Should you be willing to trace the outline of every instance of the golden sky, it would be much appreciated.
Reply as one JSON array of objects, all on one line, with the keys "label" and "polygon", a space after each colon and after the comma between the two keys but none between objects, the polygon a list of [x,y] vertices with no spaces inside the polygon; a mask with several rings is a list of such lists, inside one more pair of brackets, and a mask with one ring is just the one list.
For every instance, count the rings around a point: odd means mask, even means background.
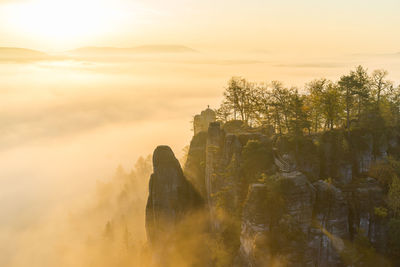
[{"label": "golden sky", "polygon": [[400,51],[400,35],[398,35],[400,0],[327,0],[323,1],[313,0],[300,1],[296,0],[231,0],[227,1],[209,0],[196,1],[192,0],[52,0],[0,0],[0,46],[12,46],[32,48],[48,51],[56,51],[85,46],[111,46],[126,47],[145,44],[180,44],[207,50],[253,51],[286,52],[339,53],[391,53]]}]

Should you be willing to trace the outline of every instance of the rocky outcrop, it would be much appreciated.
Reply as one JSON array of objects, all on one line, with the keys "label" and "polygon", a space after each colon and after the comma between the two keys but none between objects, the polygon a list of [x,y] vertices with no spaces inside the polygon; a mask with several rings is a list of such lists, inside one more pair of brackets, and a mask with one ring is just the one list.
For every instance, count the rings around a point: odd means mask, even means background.
[{"label": "rocky outcrop", "polygon": [[311,231],[309,244],[312,250],[315,266],[340,266],[341,262],[340,255],[344,249],[344,240],[348,240],[349,236],[348,216],[349,212],[348,204],[344,194],[341,190],[333,185],[323,181],[319,181],[313,184],[316,192],[316,199],[313,212],[313,227]]},{"label": "rocky outcrop", "polygon": [[242,204],[247,193],[248,185],[252,182],[247,180],[242,170],[243,158],[242,152],[249,140],[256,140],[264,144],[270,150],[271,158],[265,158],[263,163],[268,169],[272,164],[272,151],[268,139],[264,134],[258,133],[241,133],[235,134],[227,133],[220,127],[220,123],[215,122],[210,124],[207,140],[206,147],[205,176],[206,194],[212,220],[215,228],[217,228],[219,223],[216,218],[215,213],[218,192],[224,191],[230,198],[229,209],[237,211],[242,209]]},{"label": "rocky outcrop", "polygon": [[365,134],[358,139],[360,139],[359,143],[362,143],[361,148],[358,149],[355,154],[355,158],[357,171],[359,173],[366,173],[368,172],[370,167],[374,160],[374,150],[373,152],[374,140],[372,134]]},{"label": "rocky outcrop", "polygon": [[[290,235],[294,242],[284,243],[286,233],[281,233],[278,240],[274,240],[275,244],[279,249],[271,252],[271,247],[268,243],[272,233],[280,232],[272,229],[269,225],[271,217],[268,213],[268,204],[264,204],[269,194],[268,188],[263,184],[254,184],[250,185],[246,203],[243,210],[239,266],[265,266],[265,264],[277,261],[289,266],[344,266],[343,255],[349,252],[352,248],[352,243],[358,234],[364,234],[379,253],[384,253],[387,240],[387,221],[375,214],[375,209],[380,207],[385,208],[384,194],[380,185],[372,178],[354,180],[354,175],[365,174],[369,169],[374,159],[384,159],[387,155],[386,151],[390,146],[378,145],[380,153],[374,154],[371,143],[373,140],[367,135],[352,146],[354,154],[361,157],[351,156],[346,144],[346,138],[340,133],[326,135],[320,140],[318,150],[312,142],[298,144],[286,147],[281,141],[277,141],[277,150],[288,157],[288,161],[294,162],[295,168],[307,174],[307,178],[299,172],[280,173],[282,181],[296,181],[296,185],[292,190],[290,186],[283,191],[283,196],[287,205],[280,224],[293,232],[297,231],[297,235]],[[320,180],[311,185],[307,180],[322,177],[326,177],[328,182]],[[390,145],[395,148],[396,142],[392,141]],[[270,205],[277,205],[277,201],[272,201]],[[297,241],[293,236],[302,236]]]},{"label": "rocky outcrop", "polygon": [[252,184],[249,189],[248,199],[247,200],[243,210],[243,214],[242,229],[240,239],[240,252],[237,266],[261,266],[269,260],[268,251],[263,251],[261,243],[264,243],[268,233],[268,216],[263,207],[268,190],[265,184]]},{"label": "rocky outcrop", "polygon": [[243,212],[243,217],[241,237],[240,262],[246,266],[268,266],[278,262],[291,266],[311,265],[313,262],[312,251],[307,245],[312,224],[312,215],[315,198],[315,189],[308,181],[304,175],[299,172],[292,172],[288,173],[281,173],[276,181],[277,185],[281,189],[282,195],[277,195],[275,191],[276,187],[271,188],[268,184],[251,184],[248,197]]},{"label": "rocky outcrop", "polygon": [[321,167],[320,178],[331,178],[339,183],[343,184],[347,184],[351,182],[353,177],[353,171],[352,160],[348,141],[344,132],[335,132],[333,131],[324,133],[320,138],[321,143],[320,148]]},{"label": "rocky outcrop", "polygon": [[293,140],[286,136],[280,136],[276,137],[276,147],[279,153],[287,158],[293,165],[292,169],[295,169],[304,173],[312,180],[325,179],[331,178],[336,182],[342,185],[346,185],[353,182],[353,178],[368,174],[371,167],[376,161],[385,161],[388,156],[388,151],[397,151],[397,136],[389,137],[383,134],[372,134],[357,130],[349,133],[338,130],[334,130],[319,134],[305,136],[297,140]]},{"label": "rocky outcrop", "polygon": [[[373,251],[384,252],[386,247],[388,223],[383,217],[376,215],[376,208],[386,209],[385,194],[377,181],[371,178],[366,178],[370,167],[377,160],[385,160],[389,154],[399,150],[400,138],[395,135],[385,142],[365,133],[353,133],[349,136],[345,131],[331,131],[298,139],[271,136],[264,132],[247,127],[235,121],[222,127],[219,122],[211,122],[207,132],[201,131],[194,136],[191,143],[185,168],[185,174],[188,180],[184,176],[178,162],[169,147],[158,147],[154,153],[154,172],[151,178],[146,218],[147,231],[151,242],[156,242],[160,237],[170,236],[183,216],[200,205],[199,197],[192,185],[192,182],[207,202],[206,209],[209,216],[212,236],[218,238],[219,246],[235,250],[229,255],[234,257],[237,266],[304,266],[344,266],[348,264],[346,256],[350,253],[356,253],[354,243],[360,234],[366,236],[366,245],[373,244]],[[220,216],[221,206],[224,214]],[[240,225],[236,229],[231,226]],[[229,231],[229,238],[225,237]]]},{"label": "rocky outcrop", "polygon": [[153,153],[153,173],[151,176],[149,184],[149,194],[146,209],[146,229],[149,242],[154,245],[161,242],[165,242],[173,238],[177,230],[178,225],[184,216],[194,211],[202,206],[202,199],[192,185],[184,176],[180,165],[169,146],[158,146]]},{"label": "rocky outcrop", "polygon": [[206,194],[213,229],[216,230],[220,225],[216,214],[217,198],[217,194],[223,190],[231,197],[230,209],[234,209],[238,207],[238,199],[239,171],[240,153],[241,155],[242,146],[237,136],[235,135],[226,135],[225,131],[222,130],[219,123],[215,122],[210,124],[207,140],[206,151],[205,178]]},{"label": "rocky outcrop", "polygon": [[219,183],[223,179],[218,179],[218,173],[220,173],[221,166],[221,152],[225,135],[223,131],[221,131],[219,123],[211,123],[208,132],[206,151],[205,179],[205,183],[207,202],[208,206],[210,210],[211,220],[213,220],[214,228],[218,227],[216,220],[215,209],[215,203],[213,197],[218,189],[217,183]]},{"label": "rocky outcrop", "polygon": [[184,173],[186,178],[195,186],[196,190],[200,193],[203,198],[206,198],[205,177],[205,170],[206,152],[207,132],[201,132],[193,136],[191,141],[186,162],[184,168]]},{"label": "rocky outcrop", "polygon": [[375,179],[371,178],[368,178],[347,190],[347,197],[350,205],[349,216],[349,229],[351,237],[353,237],[359,234],[365,235],[376,248],[382,252],[385,248],[385,242],[387,235],[387,222],[375,214],[375,208],[385,207],[384,194],[382,189]]},{"label": "rocky outcrop", "polygon": [[[342,254],[349,249],[349,242],[354,239],[354,232],[365,234],[378,251],[383,251],[385,242],[387,238],[387,227],[384,221],[374,215],[374,207],[383,205],[380,187],[371,182],[354,188],[349,192],[345,192],[331,184],[323,181],[318,181],[311,185],[303,174],[296,172],[279,174],[279,183],[285,187],[281,195],[285,203],[284,207],[280,206],[279,196],[273,194],[268,184],[252,184],[243,210],[240,253],[237,266],[265,266],[278,263],[288,266],[344,266],[342,259]],[[278,223],[274,223],[275,216],[279,216]],[[277,215],[279,209],[282,213]]]}]

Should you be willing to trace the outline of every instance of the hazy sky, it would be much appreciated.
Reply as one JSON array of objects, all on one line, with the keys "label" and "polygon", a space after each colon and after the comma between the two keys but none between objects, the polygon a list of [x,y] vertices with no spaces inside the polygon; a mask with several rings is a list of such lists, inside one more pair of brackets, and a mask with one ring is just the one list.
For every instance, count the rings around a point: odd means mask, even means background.
[{"label": "hazy sky", "polygon": [[91,45],[130,46],[151,43],[177,43],[207,50],[257,51],[262,50],[271,52],[349,53],[363,52],[374,53],[391,53],[400,51],[400,35],[398,35],[400,0],[324,0],[307,0],[303,1],[293,0],[231,0],[227,1],[205,0],[200,1],[188,0],[95,0],[14,0],[0,0],[0,46],[11,46],[26,47],[47,50],[60,50]]}]

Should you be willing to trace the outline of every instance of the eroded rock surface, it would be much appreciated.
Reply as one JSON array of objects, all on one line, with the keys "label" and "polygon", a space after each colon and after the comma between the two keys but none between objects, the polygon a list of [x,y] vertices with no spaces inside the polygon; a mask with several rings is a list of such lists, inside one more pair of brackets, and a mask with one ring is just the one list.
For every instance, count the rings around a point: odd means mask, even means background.
[{"label": "eroded rock surface", "polygon": [[153,244],[173,238],[177,230],[178,225],[185,215],[194,211],[202,206],[202,199],[192,185],[184,176],[180,165],[170,147],[166,146],[158,146],[153,153],[153,173],[151,176],[149,184],[149,194],[146,209],[146,228],[149,241]]},{"label": "eroded rock surface", "polygon": [[[271,191],[267,184],[251,184],[248,197],[243,212],[242,230],[241,235],[240,261],[242,265],[249,266],[267,266],[279,263],[290,266],[304,266],[313,264],[312,250],[307,244],[309,239],[309,235],[312,225],[312,217],[313,207],[315,200],[315,189],[308,181],[304,175],[299,172],[280,173],[278,182],[283,194],[281,200],[278,199],[276,193]],[[283,205],[278,203],[284,201]]]},{"label": "eroded rock surface", "polygon": [[[375,215],[375,208],[386,208],[383,189],[377,181],[367,177],[369,169],[376,160],[387,160],[388,155],[400,152],[399,143],[400,138],[396,136],[387,141],[377,141],[369,135],[363,135],[349,146],[349,137],[341,132],[326,132],[319,136],[306,136],[302,142],[296,143],[289,139],[278,139],[263,132],[249,129],[236,121],[227,126],[222,126],[217,122],[211,122],[207,132],[202,131],[193,138],[185,168],[188,177],[198,189],[207,203],[205,209],[209,216],[209,230],[213,236],[223,236],[232,220],[238,219],[240,227],[224,244],[233,243],[235,262],[236,266],[312,266],[347,266],[343,255],[350,251],[358,234],[362,234],[378,253],[384,253],[387,245],[387,237],[388,225],[386,220]],[[201,199],[191,184],[184,176],[178,162],[169,147],[157,147],[153,157],[154,171],[150,183],[150,191],[146,214],[146,224],[150,242],[156,242],[160,237],[170,236],[183,216],[200,205]],[[281,154],[283,161],[293,164],[286,172],[274,160]],[[219,215],[221,207],[225,213],[222,219]],[[250,144],[255,144],[252,151]]]},{"label": "eroded rock surface", "polygon": [[315,262],[315,266],[340,266],[341,261],[340,254],[344,248],[343,240],[349,238],[349,232],[348,219],[349,209],[348,204],[342,191],[333,185],[323,181],[319,181],[313,184],[316,191],[316,199],[313,212],[313,227],[311,233],[309,245],[310,245],[313,251],[313,257]]}]

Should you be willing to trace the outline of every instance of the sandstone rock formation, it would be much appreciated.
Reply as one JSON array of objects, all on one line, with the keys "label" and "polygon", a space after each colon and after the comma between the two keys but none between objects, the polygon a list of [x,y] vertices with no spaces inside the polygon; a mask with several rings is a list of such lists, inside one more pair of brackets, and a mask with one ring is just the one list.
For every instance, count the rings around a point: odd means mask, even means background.
[{"label": "sandstone rock formation", "polygon": [[348,220],[349,210],[348,203],[343,192],[333,185],[320,180],[313,184],[316,192],[316,199],[313,212],[313,228],[311,229],[311,233],[309,243],[312,250],[314,262],[315,266],[337,266],[341,264],[340,255],[344,248],[343,240],[349,238],[349,229]]},{"label": "sandstone rock formation", "polygon": [[[387,246],[388,222],[375,214],[375,209],[387,207],[382,187],[375,179],[367,177],[369,169],[376,160],[386,161],[389,154],[400,152],[398,137],[378,142],[368,134],[347,136],[340,132],[327,132],[320,135],[308,136],[298,142],[280,137],[274,137],[264,131],[251,129],[236,121],[227,127],[223,126],[218,122],[211,122],[207,132],[201,131],[196,134],[191,143],[185,169],[187,176],[201,193],[207,204],[205,209],[210,217],[210,228],[213,236],[222,237],[229,231],[230,238],[222,241],[234,244],[228,247],[236,250],[230,255],[237,266],[271,266],[278,263],[284,266],[345,266],[350,264],[345,257],[346,253],[354,253],[353,241],[363,235],[377,253],[383,253]],[[151,178],[146,220],[149,238],[152,243],[161,236],[171,236],[177,224],[182,217],[200,204],[199,196],[183,175],[178,162],[169,147],[158,147],[154,153],[154,173]],[[232,220],[239,220],[239,231],[232,231]],[[219,212],[220,208],[226,213],[222,220]],[[290,168],[284,168],[280,165],[290,162]]]},{"label": "sandstone rock formation", "polygon": [[387,240],[387,221],[375,215],[374,209],[378,207],[384,207],[385,205],[384,194],[382,189],[375,179],[369,178],[355,186],[357,187],[352,188],[346,193],[349,204],[349,230],[352,237],[359,233],[366,236],[370,241],[379,251],[383,251],[385,248],[385,240]]},{"label": "sandstone rock formation", "polygon": [[154,171],[150,178],[149,187],[149,194],[146,209],[146,228],[148,238],[151,244],[155,244],[159,242],[164,242],[174,237],[179,223],[183,219],[185,215],[198,209],[202,204],[202,200],[200,196],[191,184],[184,176],[180,165],[169,146],[158,146],[153,153],[153,167]]},{"label": "sandstone rock formation", "polygon": [[200,193],[203,198],[206,198],[205,179],[204,180],[205,174],[205,170],[204,165],[205,167],[206,150],[207,132],[201,132],[196,135],[192,138],[190,145],[186,162],[184,168],[184,173],[187,179],[195,186],[196,190]]},{"label": "sandstone rock formation", "polygon": [[281,173],[277,181],[284,189],[282,197],[285,205],[279,204],[276,194],[266,184],[251,184],[249,194],[243,212],[241,239],[241,247],[240,251],[242,264],[248,266],[268,266],[277,261],[291,266],[295,266],[300,263],[309,264],[313,263],[313,256],[310,249],[307,245],[309,235],[312,225],[312,215],[315,198],[315,189],[300,172],[293,172],[289,173]]}]

